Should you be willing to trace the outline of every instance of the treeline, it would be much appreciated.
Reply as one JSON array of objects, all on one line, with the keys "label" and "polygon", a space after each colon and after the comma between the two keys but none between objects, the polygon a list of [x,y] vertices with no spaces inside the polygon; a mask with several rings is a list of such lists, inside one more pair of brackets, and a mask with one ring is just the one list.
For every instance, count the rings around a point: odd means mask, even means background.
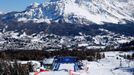
[{"label": "treeline", "polygon": [[0,75],[29,75],[29,72],[32,72],[32,68],[30,63],[23,65],[25,64],[20,64],[16,62],[18,61],[13,61],[13,64],[11,61],[5,60],[0,59]]},{"label": "treeline", "polygon": [[80,50],[65,50],[51,51],[36,50],[8,50],[6,51],[1,51],[0,54],[0,59],[4,59],[15,60],[13,59],[22,60],[41,60],[45,58],[49,58],[57,56],[71,56],[76,57],[81,60],[86,60],[84,59],[90,60],[88,61],[100,59],[105,57],[106,56],[102,53],[100,53],[100,51],[82,50],[84,51]]},{"label": "treeline", "polygon": [[100,51],[133,51],[134,50],[134,46],[123,46],[125,47],[121,46],[120,47],[113,49],[115,48],[106,48]]},{"label": "treeline", "polygon": [[126,43],[120,44],[120,46],[116,48],[113,47],[115,46],[108,46],[104,49],[101,49],[101,51],[133,51],[134,49],[134,40],[131,41]]},{"label": "treeline", "polygon": [[133,54],[129,55],[131,54],[129,54],[122,56],[126,59],[133,60],[134,58],[134,52]]},{"label": "treeline", "polygon": [[[134,46],[130,45],[132,46],[129,46],[120,47],[116,49],[114,49],[110,47],[108,47],[104,49],[90,49],[90,50],[83,47],[79,48],[76,48],[72,50],[70,50],[67,48],[65,48],[53,51],[37,50],[8,50],[0,51],[0,59],[4,59],[15,60],[13,59],[22,60],[41,60],[45,58],[49,58],[57,56],[73,56],[77,57],[81,60],[87,59],[90,60],[95,60],[100,59],[106,56],[104,54],[100,54],[106,51],[128,51],[132,50],[130,51],[134,50]],[[123,46],[125,44],[121,45]]]},{"label": "treeline", "polygon": [[134,46],[134,40],[130,41],[132,42],[122,44],[122,48],[124,45],[125,47],[128,46]]},{"label": "treeline", "polygon": [[120,51],[127,51],[134,50],[134,40],[130,41],[131,42],[121,44],[119,48],[115,49],[117,50],[118,49]]}]

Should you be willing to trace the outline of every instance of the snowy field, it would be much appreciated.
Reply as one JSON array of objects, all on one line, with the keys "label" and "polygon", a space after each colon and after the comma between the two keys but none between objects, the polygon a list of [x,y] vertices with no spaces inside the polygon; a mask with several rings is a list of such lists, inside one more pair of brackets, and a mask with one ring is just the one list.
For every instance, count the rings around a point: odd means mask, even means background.
[{"label": "snowy field", "polygon": [[[134,60],[129,60],[125,59],[122,57],[120,56],[123,55],[130,54],[130,56],[133,52],[134,54],[134,51],[130,52],[104,52],[105,54],[105,58],[102,59],[97,61],[93,61],[89,62],[85,60],[83,61],[82,61],[84,65],[84,70],[79,71],[74,73],[75,74],[70,73],[70,71],[55,71],[43,72],[36,74],[39,75],[134,75]],[[68,69],[66,68],[70,69],[71,67],[71,65],[65,64],[64,64],[60,66],[60,69],[65,69],[63,68]],[[34,73],[30,73],[30,75],[35,75]]]},{"label": "snowy field", "polygon": [[122,55],[126,54],[130,54],[132,53],[128,53],[122,52],[124,53],[120,52],[105,52],[105,58],[98,61],[97,62],[93,61],[94,62],[89,62],[87,63],[89,67],[89,71],[88,75],[134,75],[134,60],[127,60],[119,56]]}]

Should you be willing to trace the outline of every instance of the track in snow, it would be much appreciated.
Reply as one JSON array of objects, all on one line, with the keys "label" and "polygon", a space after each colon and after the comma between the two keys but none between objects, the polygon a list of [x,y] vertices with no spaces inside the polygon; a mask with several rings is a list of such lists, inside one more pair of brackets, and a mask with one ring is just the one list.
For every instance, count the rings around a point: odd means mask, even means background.
[{"label": "track in snow", "polygon": [[[128,67],[128,62],[127,60],[122,58],[123,57],[119,57],[120,54],[123,54],[119,52],[105,52],[105,58],[98,61],[94,61],[90,62],[86,61],[87,62],[83,61],[84,65],[85,63],[88,68],[89,66],[89,70],[87,71],[83,71],[85,70],[76,72],[79,73],[76,75],[133,75],[133,73],[131,72],[129,72],[125,70],[122,69],[127,68],[134,68],[134,65],[133,60],[129,62],[131,65],[132,66]],[[65,71],[49,71],[51,72],[43,73],[38,74],[40,75],[70,75],[70,73]],[[60,64],[59,70],[66,69],[72,69],[74,65],[75,64],[62,64],[61,66]],[[122,61],[122,66],[120,66],[120,61]],[[118,60],[117,58],[118,56]],[[32,73],[31,75],[33,75]]]}]

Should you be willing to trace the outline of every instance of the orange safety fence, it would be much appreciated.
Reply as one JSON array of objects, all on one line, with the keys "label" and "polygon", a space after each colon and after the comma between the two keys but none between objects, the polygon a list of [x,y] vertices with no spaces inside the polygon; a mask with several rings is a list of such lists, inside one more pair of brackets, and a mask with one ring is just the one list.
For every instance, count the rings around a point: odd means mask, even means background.
[{"label": "orange safety fence", "polygon": [[41,72],[35,72],[34,75],[37,75]]},{"label": "orange safety fence", "polygon": [[42,70],[41,68],[40,72],[35,72],[34,75],[39,75],[39,73],[44,72],[48,72],[48,70]]},{"label": "orange safety fence", "polygon": [[71,70],[69,71],[69,75],[81,75]]}]

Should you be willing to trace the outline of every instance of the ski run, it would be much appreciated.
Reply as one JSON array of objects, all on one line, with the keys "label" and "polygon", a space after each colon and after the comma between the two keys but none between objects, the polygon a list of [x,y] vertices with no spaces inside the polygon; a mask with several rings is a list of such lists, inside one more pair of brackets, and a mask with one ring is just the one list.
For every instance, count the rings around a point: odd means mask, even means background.
[{"label": "ski run", "polygon": [[[134,53],[134,51],[126,52],[121,52],[118,51],[114,52],[104,52],[105,56],[105,58],[95,61],[90,61],[84,60],[82,61],[83,65],[83,69],[81,70],[75,71],[74,73],[73,68],[74,64],[70,64],[66,63],[60,65],[58,71],[49,71],[35,72],[31,72],[30,75],[133,75],[134,73],[134,60],[131,60],[125,59],[121,56],[124,55],[128,55],[126,54],[132,55],[130,54]],[[46,63],[51,62],[52,62],[52,59],[48,60],[47,59]],[[66,71],[62,69],[66,69],[68,71]],[[33,62],[36,63],[38,62]]]}]

